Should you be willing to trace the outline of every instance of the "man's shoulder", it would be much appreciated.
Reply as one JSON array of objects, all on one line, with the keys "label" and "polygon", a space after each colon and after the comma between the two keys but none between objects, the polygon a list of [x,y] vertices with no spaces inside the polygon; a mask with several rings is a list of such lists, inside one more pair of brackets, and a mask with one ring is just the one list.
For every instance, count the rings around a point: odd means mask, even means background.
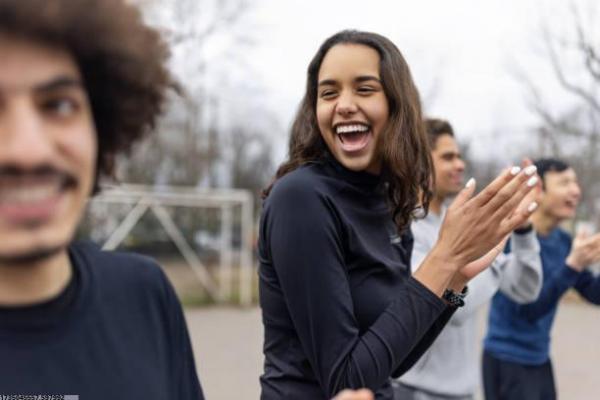
[{"label": "man's shoulder", "polygon": [[97,244],[86,241],[72,243],[69,249],[75,262],[82,264],[80,268],[88,268],[94,276],[97,284],[102,284],[103,282],[130,287],[146,286],[149,284],[162,286],[165,279],[164,273],[156,261],[147,256],[130,252],[122,251],[106,251],[101,249]]},{"label": "man's shoulder", "polygon": [[126,251],[109,251],[101,249],[97,244],[89,241],[78,241],[70,244],[70,250],[74,253],[86,257],[86,259],[94,264],[102,263],[106,267],[119,268],[123,267],[128,268],[159,268],[159,267],[156,261],[150,257],[137,253]]}]

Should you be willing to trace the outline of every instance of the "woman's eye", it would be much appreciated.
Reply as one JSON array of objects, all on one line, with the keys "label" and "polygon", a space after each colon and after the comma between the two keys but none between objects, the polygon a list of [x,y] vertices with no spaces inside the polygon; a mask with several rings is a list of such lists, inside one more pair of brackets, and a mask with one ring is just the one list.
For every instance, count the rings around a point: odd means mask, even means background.
[{"label": "woman's eye", "polygon": [[327,98],[331,98],[335,96],[336,92],[333,90],[325,90],[321,92],[321,97],[327,99]]},{"label": "woman's eye", "polygon": [[376,90],[372,87],[366,86],[364,87],[360,87],[358,88],[358,92],[363,94],[370,93],[374,92]]}]

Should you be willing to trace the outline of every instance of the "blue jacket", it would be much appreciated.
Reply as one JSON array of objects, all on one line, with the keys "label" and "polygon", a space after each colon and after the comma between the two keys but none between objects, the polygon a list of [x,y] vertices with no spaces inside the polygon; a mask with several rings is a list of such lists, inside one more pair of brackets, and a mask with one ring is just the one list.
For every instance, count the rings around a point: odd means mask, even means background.
[{"label": "blue jacket", "polygon": [[569,234],[559,228],[555,228],[546,236],[537,235],[541,249],[541,255],[543,271],[543,286],[539,297],[535,302],[528,304],[518,304],[508,298],[500,292],[494,296],[489,314],[488,331],[484,344],[485,351],[497,358],[506,361],[527,365],[540,365],[549,360],[550,333],[560,298],[571,287],[578,291],[585,299],[595,304],[600,304],[600,277],[595,276],[589,271],[578,272],[566,265],[565,261],[570,252],[572,239]]}]

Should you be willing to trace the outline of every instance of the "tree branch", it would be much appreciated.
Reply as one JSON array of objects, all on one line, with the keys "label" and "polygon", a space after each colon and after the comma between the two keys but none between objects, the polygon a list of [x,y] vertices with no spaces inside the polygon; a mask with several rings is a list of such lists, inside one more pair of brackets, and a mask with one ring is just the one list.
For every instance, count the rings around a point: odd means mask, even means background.
[{"label": "tree branch", "polygon": [[564,68],[560,61],[547,28],[544,28],[543,32],[545,44],[553,71],[558,81],[564,89],[580,98],[584,101],[597,112],[600,112],[600,104],[597,99],[593,94],[579,86],[569,81],[566,77],[564,72]]}]

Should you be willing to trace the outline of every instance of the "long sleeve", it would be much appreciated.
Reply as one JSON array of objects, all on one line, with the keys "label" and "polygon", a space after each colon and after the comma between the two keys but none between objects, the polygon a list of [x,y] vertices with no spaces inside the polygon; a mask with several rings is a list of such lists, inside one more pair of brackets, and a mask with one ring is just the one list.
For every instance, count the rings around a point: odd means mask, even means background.
[{"label": "long sleeve", "polygon": [[433,227],[426,227],[424,224],[428,221],[418,221],[412,223],[411,229],[413,233],[414,242],[411,259],[411,270],[413,274],[420,266],[422,262],[433,247],[438,236],[438,230]]},{"label": "long sleeve", "polygon": [[465,300],[465,305],[458,309],[450,321],[450,325],[462,325],[475,315],[481,308],[485,304],[491,299],[498,290],[500,283],[501,277],[495,269],[490,266],[474,278],[468,283],[468,294]]},{"label": "long sleeve", "polygon": [[395,293],[395,297],[368,329],[361,331],[355,316],[347,272],[345,267],[344,228],[333,204],[328,199],[306,185],[281,185],[270,196],[270,206],[265,209],[263,233],[267,239],[266,250],[275,268],[291,319],[303,350],[325,395],[331,397],[344,388],[354,388],[365,387],[376,390],[382,386],[396,369],[401,365],[447,307],[440,299],[413,278],[407,278]]},{"label": "long sleeve", "polygon": [[[511,299],[518,303],[528,303],[534,301],[539,294],[542,286],[542,267],[540,255],[540,246],[533,231],[526,234],[512,234],[511,239],[512,251],[507,254],[500,254],[489,267],[469,282],[469,293],[465,301],[465,305],[456,311],[450,321],[451,325],[462,325],[470,318],[500,290]],[[412,224],[414,239],[414,245],[411,265],[413,272],[418,268],[425,257],[435,244],[443,218],[443,212],[440,216],[430,215],[424,220],[418,221]]]},{"label": "long sleeve", "polygon": [[[502,270],[491,267],[489,267],[469,282],[469,293],[466,299],[464,306],[456,310],[448,322],[453,325],[461,325],[479,310],[482,305],[489,301],[499,288],[501,278],[500,274]],[[446,210],[444,208],[439,216],[429,214],[424,220],[419,220],[413,223],[411,227],[414,238],[414,244],[411,261],[411,267],[413,272],[417,270],[424,259],[434,246],[439,234],[439,230]],[[498,259],[493,263],[503,262]]]},{"label": "long sleeve", "polygon": [[537,300],[531,304],[521,305],[518,312],[530,320],[535,320],[542,317],[548,313],[554,310],[557,303],[563,294],[572,286],[576,283],[579,273],[566,265],[565,263],[554,271],[544,282],[543,287]]},{"label": "long sleeve", "polygon": [[589,270],[585,270],[580,273],[576,283],[575,283],[574,287],[581,295],[583,297],[590,302],[597,305],[600,305],[600,275],[593,275]]},{"label": "long sleeve", "polygon": [[517,303],[522,304],[530,303],[536,300],[541,292],[543,281],[542,262],[540,254],[540,246],[535,233],[533,230],[526,234],[517,234],[513,233],[511,236],[511,252],[508,254],[501,254],[496,263],[493,267],[499,270],[501,278],[500,285],[500,290],[509,298]]},{"label": "long sleeve", "polygon": [[465,306],[458,310],[449,323],[460,326],[479,310],[482,305],[487,304],[498,290],[499,290],[509,298],[519,304],[531,303],[537,299],[540,293],[543,281],[542,264],[540,253],[540,247],[534,231],[526,234],[518,234],[514,233],[511,235],[510,252],[506,254],[500,253],[490,267],[485,270],[469,282],[469,294],[465,300]]},{"label": "long sleeve", "polygon": [[400,366],[396,369],[392,375],[396,379],[412,368],[426,351],[427,351],[437,338],[453,315],[457,310],[454,308],[448,307],[434,323],[429,330],[420,341],[407,356]]}]

